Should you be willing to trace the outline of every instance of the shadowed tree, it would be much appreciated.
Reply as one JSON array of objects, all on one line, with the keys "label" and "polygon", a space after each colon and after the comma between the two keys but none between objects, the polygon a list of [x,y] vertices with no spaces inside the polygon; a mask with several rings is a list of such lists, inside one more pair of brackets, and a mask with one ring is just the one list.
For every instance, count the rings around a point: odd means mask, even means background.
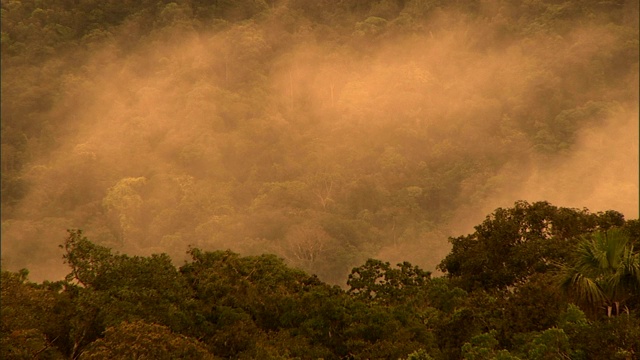
[{"label": "shadowed tree", "polygon": [[469,235],[449,239],[453,246],[451,253],[437,267],[444,272],[462,288],[468,290],[482,288],[486,290],[493,289],[505,289],[510,286],[516,286],[527,282],[532,275],[553,269],[553,263],[564,262],[571,256],[573,246],[581,236],[599,230],[606,230],[614,226],[624,226],[624,215],[614,211],[592,214],[585,210],[556,207],[546,202],[529,203],[524,201],[517,201],[511,209],[498,208],[479,225],[475,227],[475,232]]},{"label": "shadowed tree", "polygon": [[390,304],[405,303],[419,300],[420,294],[427,291],[427,286],[431,279],[431,273],[411,264],[407,262],[397,264],[397,269],[391,267],[390,263],[374,259],[368,259],[364,265],[353,269],[348,278],[347,284],[350,288],[347,292],[359,300],[370,301],[381,304]]},{"label": "shadowed tree", "polygon": [[591,237],[586,237],[577,245],[574,259],[567,265],[561,267],[559,275],[560,286],[577,302],[586,306],[596,313],[599,308],[606,307],[608,316],[619,315],[621,307],[631,300],[640,296],[640,255],[630,243],[629,236],[619,229],[611,229],[607,231],[594,233]]},{"label": "shadowed tree", "polygon": [[107,358],[116,359],[212,359],[216,358],[208,352],[203,345],[195,339],[174,333],[167,327],[156,324],[149,324],[142,321],[131,322],[124,322],[115,327],[110,327],[106,329],[104,338],[99,339],[92,343],[79,359],[103,359]]}]

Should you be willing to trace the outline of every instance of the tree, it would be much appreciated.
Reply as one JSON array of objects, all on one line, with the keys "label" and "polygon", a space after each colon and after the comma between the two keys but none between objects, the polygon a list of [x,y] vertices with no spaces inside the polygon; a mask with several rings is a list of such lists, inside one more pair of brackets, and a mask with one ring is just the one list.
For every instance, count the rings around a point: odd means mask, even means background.
[{"label": "tree", "polygon": [[550,273],[546,274],[536,274],[531,277],[530,281],[514,289],[505,293],[501,302],[502,314],[502,320],[500,327],[501,341],[508,343],[514,341],[514,337],[521,333],[526,333],[536,331],[542,331],[556,325],[567,306],[565,298],[559,289],[555,286],[553,274]]},{"label": "tree", "polygon": [[57,293],[36,285],[27,281],[28,271],[24,270],[14,273],[3,270],[0,276],[1,282],[2,304],[0,311],[0,358],[7,359],[62,359],[63,355],[55,348],[60,339],[59,327],[62,320],[55,311]]},{"label": "tree", "polygon": [[433,360],[433,356],[432,358],[424,349],[419,349],[409,354],[406,360]]},{"label": "tree", "polygon": [[103,205],[111,218],[115,219],[114,224],[117,228],[117,238],[123,243],[129,239],[136,229],[136,226],[139,221],[140,211],[144,202],[138,190],[147,183],[147,179],[143,177],[128,177],[120,180],[116,185],[108,189],[107,195],[103,200]]},{"label": "tree", "polygon": [[195,339],[174,333],[167,327],[156,324],[149,324],[142,321],[124,322],[116,326],[107,328],[104,337],[93,342],[80,357],[80,360],[101,359],[156,359],[160,360],[167,359],[214,359],[214,356],[207,351],[204,346]]},{"label": "tree", "polygon": [[347,285],[350,286],[348,293],[360,299],[381,304],[396,304],[406,302],[415,302],[418,294],[427,290],[427,286],[430,280],[431,273],[409,263],[404,262],[397,265],[398,269],[391,268],[389,263],[374,259],[368,259],[365,265],[353,269],[347,281]]},{"label": "tree", "polygon": [[526,359],[536,360],[553,359],[569,359],[576,358],[573,355],[569,341],[569,339],[564,330],[552,327],[540,333],[526,334],[532,337],[526,340],[527,342],[520,350],[523,355],[526,354]]},{"label": "tree", "polygon": [[[558,324],[568,338],[571,349],[569,359],[617,359],[622,360],[635,359],[640,352],[640,322],[636,314],[631,313],[630,316],[617,316],[608,318],[604,321],[589,321],[584,312],[574,305],[569,305],[566,312]],[[521,349],[529,352],[530,344]]]},{"label": "tree", "polygon": [[287,247],[284,251],[285,256],[293,265],[307,269],[312,272],[317,272],[316,263],[324,258],[326,262],[325,254],[334,240],[318,225],[311,222],[292,226],[285,238]]},{"label": "tree", "polygon": [[564,261],[569,258],[572,248],[579,236],[601,229],[607,229],[613,226],[623,226],[624,216],[616,211],[594,214],[589,213],[586,209],[582,210],[556,207],[546,202],[536,202],[531,204],[525,201],[517,201],[511,209],[498,208],[481,224],[475,227],[475,232],[468,235],[449,239],[453,246],[452,251],[437,267],[466,290],[480,289],[503,289],[526,282],[533,274],[546,272],[553,268],[555,263]]},{"label": "tree", "polygon": [[560,273],[560,285],[573,299],[594,311],[603,306],[607,309],[607,316],[619,315],[621,307],[627,302],[640,296],[640,255],[629,242],[629,236],[619,228],[598,232],[585,238],[576,246],[575,255],[569,264],[561,266]]},{"label": "tree", "polygon": [[69,236],[63,247],[66,252],[63,256],[65,260],[71,267],[71,272],[66,277],[66,294],[69,298],[67,319],[69,328],[69,351],[73,357],[82,353],[83,349],[101,335],[107,327],[116,326],[123,321],[134,321],[141,320],[161,324],[175,331],[184,331],[192,326],[192,320],[186,313],[188,300],[191,294],[186,282],[165,254],[146,257],[130,257],[126,255],[113,254],[110,249],[94,244],[85,237],[81,230],[69,230]]},{"label": "tree", "polygon": [[489,333],[485,333],[475,336],[468,342],[462,346],[462,358],[466,360],[487,360],[491,359],[502,360],[519,360],[519,358],[511,354],[506,350],[498,350],[499,342],[495,339],[496,331],[490,331]]},{"label": "tree", "polygon": [[247,354],[257,350],[258,345],[266,335],[262,330],[277,331],[282,328],[300,326],[300,313],[304,313],[310,309],[300,304],[296,298],[298,293],[304,293],[321,284],[315,277],[311,277],[301,271],[287,268],[283,260],[272,255],[242,257],[230,251],[204,252],[195,248],[190,250],[192,261],[184,265],[180,270],[182,275],[191,286],[194,293],[193,315],[197,322],[191,330],[214,350],[218,356],[235,357],[242,353]]},{"label": "tree", "polygon": [[98,276],[104,272],[111,265],[114,258],[109,248],[103,247],[95,244],[88,240],[83,234],[82,230],[68,230],[69,235],[64,245],[59,246],[65,250],[63,258],[67,264],[71,267],[71,273],[66,276],[66,281],[75,281],[84,287],[91,286]]}]

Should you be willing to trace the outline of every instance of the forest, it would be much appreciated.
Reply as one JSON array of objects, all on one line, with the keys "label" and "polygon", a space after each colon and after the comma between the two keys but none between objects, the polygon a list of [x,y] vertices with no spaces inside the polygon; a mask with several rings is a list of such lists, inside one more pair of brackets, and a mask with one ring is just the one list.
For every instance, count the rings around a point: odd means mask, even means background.
[{"label": "forest", "polygon": [[[639,129],[639,2],[631,0],[1,0],[1,164],[2,358],[98,358],[503,359],[631,359],[639,355],[638,303]],[[602,254],[596,265],[585,254]]]},{"label": "forest", "polygon": [[64,280],[36,283],[28,281],[28,271],[2,271],[2,302],[1,353],[3,359],[377,359],[427,360],[444,359],[637,359],[640,350],[640,223],[614,211],[598,213],[554,206],[546,202],[517,202],[513,207],[496,209],[470,234],[451,239],[452,250],[437,267],[445,274],[438,277],[406,261],[395,265],[372,258],[351,270],[345,288],[323,282],[315,275],[290,267],[276,255],[242,256],[229,250],[204,251],[195,247],[188,250],[190,259],[177,269],[168,255],[132,256],[116,253],[89,240],[81,230],[70,230],[62,247],[69,270]]}]

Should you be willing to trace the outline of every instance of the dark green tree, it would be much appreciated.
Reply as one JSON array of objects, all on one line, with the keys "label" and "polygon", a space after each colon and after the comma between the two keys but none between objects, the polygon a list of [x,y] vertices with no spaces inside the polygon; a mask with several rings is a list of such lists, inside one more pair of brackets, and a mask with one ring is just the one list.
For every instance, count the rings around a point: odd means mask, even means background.
[{"label": "dark green tree", "polygon": [[592,312],[604,307],[608,316],[619,315],[622,310],[630,311],[625,304],[629,302],[637,304],[640,293],[640,254],[631,244],[628,236],[622,229],[611,229],[607,231],[597,232],[584,238],[577,244],[574,256],[568,264],[561,266],[559,278],[561,288],[568,292],[573,299],[580,304],[586,305]]},{"label": "dark green tree", "polygon": [[347,283],[349,287],[348,293],[359,299],[385,305],[419,301],[416,297],[420,294],[424,294],[427,290],[431,275],[431,273],[420,268],[412,265],[408,262],[397,264],[397,268],[392,268],[388,262],[372,259],[368,259],[366,263],[362,266],[354,268],[348,278]]},{"label": "dark green tree", "polygon": [[2,298],[0,305],[0,357],[4,359],[63,359],[63,355],[57,347],[63,340],[61,325],[64,319],[55,307],[60,296],[57,292],[27,281],[28,271],[23,270],[16,273],[3,270],[0,276]]},{"label": "dark green tree", "polygon": [[592,214],[586,210],[581,210],[555,207],[547,202],[536,202],[531,204],[520,200],[511,209],[498,208],[481,224],[475,227],[475,232],[469,235],[449,239],[453,246],[452,251],[437,267],[467,291],[478,288],[489,289],[504,289],[524,282],[535,273],[547,272],[554,267],[554,263],[563,262],[567,260],[579,236],[601,229],[607,229],[613,226],[620,226],[624,224],[624,215],[614,211]]},{"label": "dark green tree", "polygon": [[93,342],[80,356],[79,360],[100,359],[165,359],[169,360],[180,359],[216,359],[197,340],[173,333],[170,329],[163,325],[145,323],[141,321],[123,322],[116,326],[107,328],[103,337]]}]

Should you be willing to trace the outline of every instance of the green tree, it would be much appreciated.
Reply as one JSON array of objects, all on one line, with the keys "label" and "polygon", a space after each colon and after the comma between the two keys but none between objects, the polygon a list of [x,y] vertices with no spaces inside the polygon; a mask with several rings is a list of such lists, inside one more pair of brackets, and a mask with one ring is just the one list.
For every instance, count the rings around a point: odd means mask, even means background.
[{"label": "green tree", "polygon": [[59,246],[65,250],[63,257],[65,262],[71,267],[71,272],[66,276],[65,280],[69,282],[76,282],[82,286],[86,287],[92,285],[98,276],[105,272],[109,266],[113,264],[114,257],[109,248],[103,247],[92,243],[88,238],[83,235],[83,230],[68,230],[69,235],[64,244]]},{"label": "green tree", "polygon": [[27,281],[28,271],[22,270],[16,273],[3,270],[0,276],[1,284],[2,301],[0,309],[0,357],[4,359],[63,359],[62,353],[55,347],[60,340],[60,324],[62,320],[55,310],[58,293]]},{"label": "green tree", "polygon": [[389,263],[374,259],[368,259],[363,266],[354,268],[348,278],[347,284],[350,288],[348,293],[360,299],[381,304],[395,304],[416,301],[415,297],[420,293],[424,293],[430,280],[431,273],[409,263],[405,262],[398,264],[396,269],[392,268]]},{"label": "green tree", "polygon": [[560,272],[560,287],[567,291],[574,300],[596,312],[602,307],[607,308],[607,316],[620,315],[621,307],[630,301],[636,301],[640,293],[640,255],[630,243],[628,235],[620,229],[611,229],[607,231],[597,232],[588,237],[584,237],[575,249],[575,255],[568,265],[562,265]]},{"label": "green tree", "polygon": [[528,282],[517,287],[511,291],[505,292],[501,299],[502,320],[499,326],[502,343],[511,344],[515,336],[520,333],[527,333],[535,331],[543,331],[556,325],[567,306],[566,300],[562,293],[555,285],[555,279],[552,274],[534,274]]},{"label": "green tree", "polygon": [[79,355],[87,345],[100,336],[108,326],[115,326],[124,321],[142,320],[167,326],[176,331],[185,331],[191,327],[192,321],[188,315],[187,305],[191,292],[184,279],[172,264],[170,258],[165,254],[146,257],[130,257],[126,255],[113,254],[110,249],[94,244],[85,237],[81,230],[69,230],[69,236],[63,247],[65,251],[64,258],[71,268],[71,272],[66,278],[66,293],[69,302],[66,307],[68,325],[69,351],[73,357]]},{"label": "green tree", "polygon": [[563,329],[552,327],[540,333],[527,334],[533,337],[527,340],[527,344],[520,350],[526,359],[534,360],[557,359],[571,359],[573,354],[571,348],[568,337]]},{"label": "green tree", "polygon": [[[574,305],[569,305],[566,312],[562,316],[557,326],[566,334],[571,349],[569,355],[570,359],[617,359],[622,360],[635,359],[640,352],[640,322],[636,314],[632,313],[628,316],[618,316],[589,322],[584,312]],[[538,347],[534,342],[521,348],[525,353]],[[554,336],[549,339],[558,344],[557,340],[562,340],[562,336]],[[552,345],[546,349],[553,349]]]},{"label": "green tree", "polygon": [[404,360],[433,360],[433,356],[432,358],[424,349],[419,349],[409,354],[407,358]]},{"label": "green tree", "polygon": [[193,329],[193,335],[203,339],[218,356],[233,357],[258,351],[266,336],[265,331],[277,331],[282,328],[297,327],[304,318],[310,307],[299,303],[298,293],[305,293],[322,284],[316,278],[309,276],[301,271],[287,268],[282,259],[269,255],[242,257],[230,251],[204,252],[198,249],[190,249],[192,260],[180,269],[182,275],[191,286],[194,293],[193,316],[196,320]]},{"label": "green tree", "polygon": [[562,262],[569,258],[577,237],[599,229],[607,229],[613,226],[620,226],[624,224],[624,216],[614,211],[592,214],[585,210],[559,208],[546,202],[536,202],[531,204],[525,201],[517,201],[512,208],[498,208],[481,224],[475,227],[475,232],[469,235],[449,239],[453,246],[452,250],[438,266],[450,278],[455,281],[465,290],[471,290],[479,288],[490,289],[503,289],[526,282],[533,274],[546,272],[553,268],[555,262]]},{"label": "green tree", "polygon": [[103,200],[103,205],[108,214],[113,221],[113,225],[116,229],[116,236],[123,243],[129,240],[136,232],[141,210],[144,202],[139,190],[147,183],[147,179],[143,177],[129,177],[120,180],[117,184],[110,188]]},{"label": "green tree", "polygon": [[117,326],[107,328],[103,337],[93,342],[82,354],[79,359],[83,360],[98,359],[147,359],[151,360],[174,359],[214,359],[214,356],[207,351],[204,346],[194,339],[174,333],[168,328],[162,325],[145,323],[141,321],[123,322]]},{"label": "green tree", "polygon": [[468,342],[462,346],[462,358],[466,360],[519,360],[519,358],[511,354],[506,350],[498,350],[499,343],[495,338],[495,331],[490,332],[475,336]]}]

